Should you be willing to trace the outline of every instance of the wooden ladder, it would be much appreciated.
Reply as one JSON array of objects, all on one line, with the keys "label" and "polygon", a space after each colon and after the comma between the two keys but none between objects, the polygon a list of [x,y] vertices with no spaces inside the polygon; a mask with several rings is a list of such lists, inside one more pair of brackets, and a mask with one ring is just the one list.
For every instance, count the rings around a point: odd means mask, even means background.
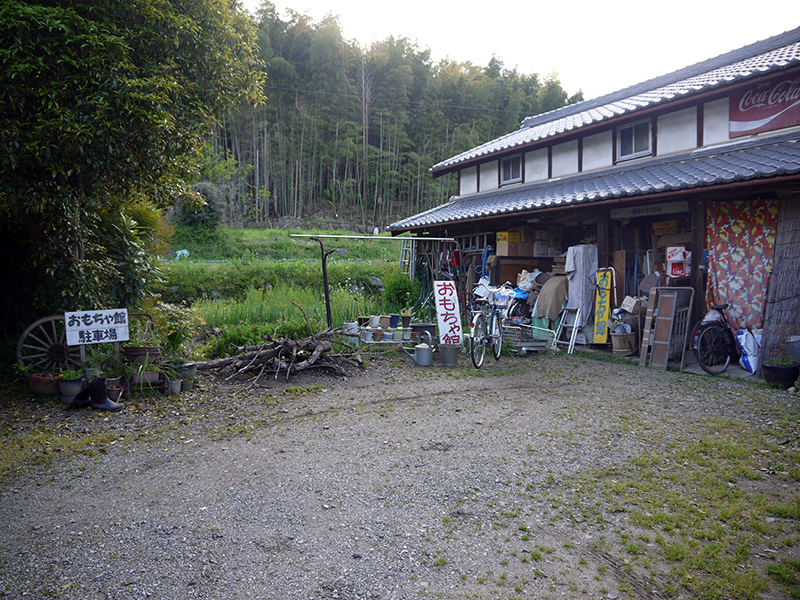
[{"label": "wooden ladder", "polygon": [[650,291],[648,299],[648,304],[642,334],[642,341],[639,362],[639,366],[645,366],[647,363],[647,359],[650,343],[650,337],[654,312],[656,308],[656,300],[658,292],[658,289],[654,287]]},{"label": "wooden ladder", "polygon": [[411,238],[407,238],[402,240],[400,260],[400,272],[411,278],[415,278],[415,273],[416,251],[415,240]]}]

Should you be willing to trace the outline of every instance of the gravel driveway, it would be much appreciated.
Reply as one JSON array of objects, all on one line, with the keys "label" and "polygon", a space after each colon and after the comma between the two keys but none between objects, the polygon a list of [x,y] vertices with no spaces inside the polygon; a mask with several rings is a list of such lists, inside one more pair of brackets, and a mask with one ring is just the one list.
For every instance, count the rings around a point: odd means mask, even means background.
[{"label": "gravel driveway", "polygon": [[[625,364],[564,355],[502,358],[476,373],[462,355],[459,368],[417,367],[405,356],[376,359],[344,379],[318,374],[287,382],[268,380],[263,387],[201,379],[195,389],[179,398],[141,399],[115,415],[62,409],[55,403],[39,403],[24,413],[6,411],[4,440],[42,424],[71,438],[92,437],[85,451],[6,476],[0,494],[4,532],[0,541],[0,593],[7,597],[207,599],[564,598],[669,598],[653,573],[659,565],[631,563],[607,539],[632,518],[624,511],[608,511],[603,527],[590,526],[586,505],[602,500],[587,484],[611,469],[625,468],[642,455],[665,452],[679,435],[724,419],[758,429],[776,427],[777,421],[799,423],[794,396],[742,382],[647,369]],[[797,493],[792,481],[776,494]]]}]

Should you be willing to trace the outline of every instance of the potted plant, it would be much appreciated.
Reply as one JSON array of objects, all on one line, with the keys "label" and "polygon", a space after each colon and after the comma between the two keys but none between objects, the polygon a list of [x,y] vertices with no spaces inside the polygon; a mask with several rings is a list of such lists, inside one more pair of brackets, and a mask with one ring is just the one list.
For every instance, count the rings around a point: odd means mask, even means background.
[{"label": "potted plant", "polygon": [[51,395],[56,395],[59,393],[58,382],[58,376],[48,372],[33,372],[29,366],[23,366],[15,364],[16,369],[20,375],[27,379],[30,390],[36,395],[44,396]]},{"label": "potted plant", "polygon": [[66,369],[61,371],[58,381],[58,386],[62,397],[75,397],[83,388],[84,380],[82,371],[75,369]]},{"label": "potted plant", "polygon": [[148,339],[148,336],[136,337],[132,337],[127,344],[122,347],[123,354],[127,362],[131,364],[156,363],[161,360],[161,347],[152,339]]},{"label": "potted plant", "polygon": [[787,389],[793,386],[798,378],[800,371],[800,363],[787,352],[787,347],[791,342],[795,336],[781,336],[772,346],[771,351],[768,355],[768,359],[762,364],[761,371],[763,379],[772,386],[783,389]]},{"label": "potted plant", "polygon": [[407,329],[410,325],[412,314],[410,308],[407,307],[402,309],[400,314],[401,320],[402,328]]}]

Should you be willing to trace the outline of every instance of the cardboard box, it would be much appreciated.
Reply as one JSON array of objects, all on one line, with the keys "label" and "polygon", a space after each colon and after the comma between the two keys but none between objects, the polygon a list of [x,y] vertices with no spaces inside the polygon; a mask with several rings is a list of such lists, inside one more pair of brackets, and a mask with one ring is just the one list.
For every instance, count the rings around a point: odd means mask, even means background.
[{"label": "cardboard box", "polygon": [[498,231],[496,234],[496,244],[505,243],[518,243],[520,240],[520,235],[519,231]]},{"label": "cardboard box", "polygon": [[536,268],[541,268],[537,261],[530,259],[525,260],[505,260],[501,261],[499,267],[497,285],[501,284],[507,281],[512,282],[517,282],[517,277],[522,270],[526,270],[531,272]]},{"label": "cardboard box", "polygon": [[496,254],[499,256],[518,256],[518,243],[508,242],[497,242],[496,247]]},{"label": "cardboard box", "polygon": [[517,255],[523,257],[533,257],[533,248],[534,242],[519,242],[517,246]]},{"label": "cardboard box", "polygon": [[530,227],[520,227],[509,231],[512,233],[517,233],[519,236],[519,243],[534,242],[534,230]]},{"label": "cardboard box", "polygon": [[534,241],[532,251],[532,256],[537,257],[549,257],[549,241]]},{"label": "cardboard box", "polygon": [[535,230],[534,235],[534,241],[538,241],[549,242],[550,235],[548,230]]},{"label": "cardboard box", "polygon": [[639,314],[640,310],[640,303],[638,299],[627,295],[621,304],[620,308],[632,314]]}]

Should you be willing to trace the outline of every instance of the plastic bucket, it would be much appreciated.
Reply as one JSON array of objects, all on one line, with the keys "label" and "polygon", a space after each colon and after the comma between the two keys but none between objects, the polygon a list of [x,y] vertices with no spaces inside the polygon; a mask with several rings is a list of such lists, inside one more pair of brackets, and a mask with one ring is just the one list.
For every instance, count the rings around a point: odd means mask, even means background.
[{"label": "plastic bucket", "polygon": [[457,344],[440,344],[439,349],[442,365],[449,367],[453,367],[457,365],[457,360],[461,350],[461,345]]}]

